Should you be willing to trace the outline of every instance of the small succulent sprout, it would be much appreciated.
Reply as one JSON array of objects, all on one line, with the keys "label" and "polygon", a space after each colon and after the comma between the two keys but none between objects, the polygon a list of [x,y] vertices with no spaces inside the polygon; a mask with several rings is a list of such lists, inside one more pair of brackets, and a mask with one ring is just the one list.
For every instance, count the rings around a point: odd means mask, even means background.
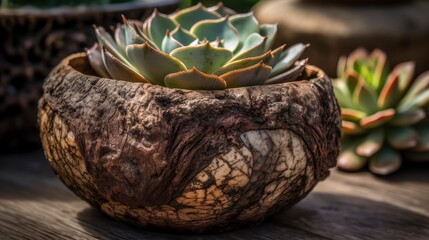
[{"label": "small succulent sprout", "polygon": [[151,16],[143,22],[123,18],[123,23],[116,26],[113,36],[102,27],[94,27],[98,42],[87,51],[89,62],[96,73],[101,77],[134,82],[145,82],[168,87],[197,90],[209,90],[288,82],[298,79],[306,66],[307,60],[299,60],[301,55],[308,45],[300,44],[293,45],[289,48],[282,46],[271,50],[277,31],[277,25],[273,24],[260,25],[252,12],[243,14],[238,14],[221,3],[213,7],[207,8],[201,4],[166,15],[155,10]]},{"label": "small succulent sprout", "polygon": [[386,56],[381,50],[374,50],[370,55],[365,49],[356,49],[348,58],[342,57],[338,64],[338,79],[334,80],[334,91],[342,110],[343,148],[338,160],[338,168],[348,171],[357,171],[367,166],[373,173],[381,175],[391,174],[399,169],[403,159],[429,160],[429,71],[423,74],[413,81],[414,67],[414,62],[407,62],[397,65],[391,72],[386,63]]}]

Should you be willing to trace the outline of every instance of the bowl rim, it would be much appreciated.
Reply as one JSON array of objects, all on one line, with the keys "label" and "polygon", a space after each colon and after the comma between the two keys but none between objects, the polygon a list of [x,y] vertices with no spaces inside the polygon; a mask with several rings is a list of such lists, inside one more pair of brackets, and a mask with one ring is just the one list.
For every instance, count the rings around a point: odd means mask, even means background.
[{"label": "bowl rim", "polygon": [[[164,86],[156,85],[151,83],[139,82],[133,82],[100,77],[96,75],[86,73],[76,68],[78,64],[84,65],[82,61],[87,61],[87,52],[78,52],[80,53],[75,53],[68,56],[61,61],[56,68],[60,67],[64,67],[70,69],[71,71],[84,76],[88,76],[106,81],[114,81],[123,82],[129,84],[146,84],[151,85],[155,87],[159,87],[168,89],[172,90],[176,90],[194,92],[215,92],[230,91],[236,89],[269,87],[287,84],[294,84],[298,83],[303,84],[308,83],[312,84],[327,79],[331,80],[329,76],[321,69],[315,66],[308,64],[304,68],[303,72],[306,76],[301,75],[300,78],[294,81],[272,84],[257,85],[249,86],[234,88],[228,88],[221,90],[196,90],[173,88],[169,88]],[[90,67],[89,62],[86,66]]]},{"label": "bowl rim", "polygon": [[44,18],[48,17],[71,16],[87,15],[103,13],[110,13],[130,11],[141,9],[147,9],[152,8],[165,7],[175,5],[179,5],[182,0],[153,0],[149,1],[145,0],[132,0],[122,3],[112,3],[99,5],[89,6],[60,6],[49,8],[26,7],[9,9],[4,9],[0,8],[0,17],[23,17],[30,18],[39,17]]}]

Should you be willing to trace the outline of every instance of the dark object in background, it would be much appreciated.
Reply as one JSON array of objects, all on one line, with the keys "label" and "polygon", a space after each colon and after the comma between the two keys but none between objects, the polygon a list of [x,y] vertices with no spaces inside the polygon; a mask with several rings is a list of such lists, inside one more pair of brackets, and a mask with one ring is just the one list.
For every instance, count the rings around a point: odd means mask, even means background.
[{"label": "dark object in background", "polygon": [[30,0],[0,0],[1,6],[3,8],[13,8],[26,7],[49,8],[61,6],[76,6],[80,5],[91,6],[109,4],[122,3],[135,1],[133,0],[36,0],[38,1]]},{"label": "dark object in background", "polygon": [[42,84],[45,77],[60,60],[71,53],[78,52],[91,45],[95,40],[92,27],[93,24],[107,27],[121,20],[121,13],[127,17],[136,19],[146,17],[152,12],[154,8],[158,8],[164,12],[172,12],[179,7],[180,0],[171,0],[149,1],[138,0],[127,3],[102,5],[95,7],[60,7],[45,9],[29,8],[7,9],[0,9],[0,35],[2,39],[0,47],[0,152],[7,152],[28,150],[40,147],[36,118],[37,114],[37,102],[42,93]]},{"label": "dark object in background", "polygon": [[[260,0],[222,0],[223,4],[228,7],[238,12],[247,12]],[[212,6],[217,4],[220,0],[184,0],[182,4],[182,8],[189,7],[193,5],[197,4],[200,2],[207,7]]]}]

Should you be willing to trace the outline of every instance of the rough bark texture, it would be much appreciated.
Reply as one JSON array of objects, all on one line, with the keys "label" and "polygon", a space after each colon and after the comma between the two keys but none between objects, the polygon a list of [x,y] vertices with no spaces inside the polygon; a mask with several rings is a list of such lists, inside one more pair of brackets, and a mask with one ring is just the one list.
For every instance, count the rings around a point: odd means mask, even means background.
[{"label": "rough bark texture", "polygon": [[212,91],[193,91],[165,88],[160,86],[103,79],[93,76],[85,55],[73,55],[61,63],[48,77],[44,86],[44,94],[39,104],[39,119],[42,140],[46,155],[54,170],[67,185],[81,197],[113,217],[142,226],[148,225],[193,231],[224,230],[248,223],[260,222],[267,216],[302,199],[318,182],[329,175],[329,168],[334,167],[339,150],[340,134],[340,114],[330,80],[321,71],[311,67],[307,68],[302,78],[309,79],[291,83]]},{"label": "rough bark texture", "polygon": [[[262,1],[255,7],[255,14],[262,23],[279,23],[279,31],[276,44],[291,44],[299,42],[310,43],[311,47],[306,50],[304,55],[310,59],[310,63],[319,66],[331,77],[336,76],[336,68],[339,58],[349,54],[358,47],[364,47],[369,50],[380,48],[387,53],[389,61],[392,66],[407,61],[415,61],[417,74],[427,71],[429,66],[429,46],[428,42],[429,36],[429,3],[424,1],[406,1],[402,4],[393,3],[381,5],[364,4],[362,0],[354,1],[361,6],[349,4],[353,0],[336,0],[344,4],[330,3],[326,1],[317,0],[321,3],[311,3],[301,0],[268,0]],[[388,2],[378,0],[373,2]]]},{"label": "rough bark texture", "polygon": [[[0,34],[2,38],[0,46],[0,146],[0,152],[17,150],[21,151],[26,148],[33,148],[40,145],[37,129],[37,102],[42,94],[42,84],[49,72],[56,65],[65,57],[72,53],[79,52],[93,44],[95,40],[92,24],[108,27],[121,21],[121,13],[130,18],[140,19],[149,15],[156,5],[150,3],[138,1],[132,3],[113,5],[100,6],[92,8],[58,8],[42,10],[32,9],[14,9],[10,10],[0,9]],[[162,2],[160,10],[166,12],[173,12],[178,6],[177,0]]]}]

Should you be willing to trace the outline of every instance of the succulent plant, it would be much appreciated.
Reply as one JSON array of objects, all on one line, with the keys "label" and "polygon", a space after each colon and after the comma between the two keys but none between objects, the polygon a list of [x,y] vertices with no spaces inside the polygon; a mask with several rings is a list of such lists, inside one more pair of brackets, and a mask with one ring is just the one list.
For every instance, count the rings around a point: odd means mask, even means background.
[{"label": "succulent plant", "polygon": [[338,167],[343,170],[352,171],[360,170],[368,164],[370,171],[376,174],[385,175],[390,174],[398,170],[402,163],[402,159],[429,160],[429,123],[428,118],[429,88],[429,72],[424,73],[413,82],[413,75],[415,66],[413,62],[406,62],[398,65],[390,72],[386,62],[386,56],[381,50],[375,50],[369,54],[363,49],[357,49],[348,58],[342,57],[338,64],[338,78],[334,82],[334,90],[342,110],[343,147],[338,160]]},{"label": "succulent plant", "polygon": [[297,61],[307,45],[297,44],[289,48],[284,45],[272,50],[271,49],[277,30],[277,25],[273,24],[260,25],[253,13],[239,14],[221,4],[208,8],[200,4],[181,10],[171,15],[165,15],[155,10],[151,16],[144,22],[124,19],[122,24],[117,25],[113,36],[101,27],[94,28],[99,42],[87,51],[89,60],[96,73],[102,77],[128,81],[145,82],[172,88],[179,88],[197,90],[211,90],[294,81],[300,76],[308,60]]}]

